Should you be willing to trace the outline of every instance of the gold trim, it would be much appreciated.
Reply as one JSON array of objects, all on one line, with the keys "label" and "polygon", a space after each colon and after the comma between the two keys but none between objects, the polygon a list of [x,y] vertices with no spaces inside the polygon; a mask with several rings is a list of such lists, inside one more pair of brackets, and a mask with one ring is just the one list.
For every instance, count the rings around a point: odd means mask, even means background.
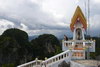
[{"label": "gold trim", "polygon": [[82,11],[79,6],[77,8],[71,21],[70,27],[73,32],[74,28],[74,24],[76,23],[78,17],[79,17],[81,22],[82,22],[84,29],[88,28],[87,27],[86,19],[82,12]]}]

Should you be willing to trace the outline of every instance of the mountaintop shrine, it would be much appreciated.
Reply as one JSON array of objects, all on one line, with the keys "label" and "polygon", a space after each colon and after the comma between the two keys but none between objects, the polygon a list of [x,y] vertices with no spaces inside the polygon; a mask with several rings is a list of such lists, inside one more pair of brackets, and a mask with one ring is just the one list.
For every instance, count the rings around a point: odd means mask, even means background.
[{"label": "mountaintop shrine", "polygon": [[50,58],[43,60],[38,60],[38,58],[36,58],[36,60],[30,62],[17,66],[18,67],[66,67],[63,65],[67,65],[66,64],[70,66],[71,67],[97,67],[98,63],[100,66],[100,61],[90,60],[90,52],[95,52],[95,40],[87,40],[85,39],[85,35],[87,28],[88,24],[87,26],[87,21],[80,7],[78,5],[76,9],[76,10],[72,18],[70,25],[70,30],[71,30],[73,34],[73,38],[72,40],[68,40],[68,39],[65,34],[64,39],[63,41],[62,39],[62,50],[63,52]]}]

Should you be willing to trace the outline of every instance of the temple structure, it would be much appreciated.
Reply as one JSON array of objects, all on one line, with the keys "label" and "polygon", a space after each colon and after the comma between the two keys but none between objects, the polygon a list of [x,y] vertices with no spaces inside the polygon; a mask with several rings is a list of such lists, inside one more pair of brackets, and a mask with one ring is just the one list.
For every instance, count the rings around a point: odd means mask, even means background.
[{"label": "temple structure", "polygon": [[71,21],[70,28],[73,33],[73,39],[68,41],[64,40],[62,46],[62,50],[65,51],[70,49],[71,50],[76,52],[73,52],[72,58],[75,59],[82,59],[89,58],[89,56],[85,54],[89,54],[89,52],[95,52],[95,41],[91,40],[86,40],[85,37],[85,33],[87,28],[87,24],[86,19],[83,13],[82,12],[82,11],[79,6],[78,6]]},{"label": "temple structure", "polygon": [[[70,28],[73,33],[73,38],[72,40],[68,40],[65,35],[63,42],[62,40],[62,50],[63,52],[50,58],[43,60],[39,60],[37,59],[33,61],[17,66],[20,67],[62,67],[60,66],[61,64],[61,63],[65,61],[67,63],[71,62],[70,63],[70,67],[77,67],[81,67],[80,63],[79,66],[78,65],[77,63],[78,61],[83,60],[83,61],[80,61],[82,62],[84,61],[85,62],[89,62],[84,60],[89,59],[89,53],[91,52],[95,52],[95,41],[93,40],[87,40],[85,39],[85,35],[84,35],[86,31],[87,27],[87,22],[85,17],[83,13],[82,12],[82,11],[79,6],[76,8],[76,10],[73,17],[72,18],[70,26]],[[81,66],[83,67],[90,67],[92,66],[88,66],[84,65],[86,66]],[[74,61],[77,60],[76,64],[75,62],[74,64],[73,59]]]}]

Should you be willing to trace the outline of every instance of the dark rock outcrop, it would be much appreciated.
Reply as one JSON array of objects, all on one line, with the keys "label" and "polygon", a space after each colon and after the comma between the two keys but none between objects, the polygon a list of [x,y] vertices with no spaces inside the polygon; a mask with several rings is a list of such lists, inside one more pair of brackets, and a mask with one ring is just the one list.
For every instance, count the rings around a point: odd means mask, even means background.
[{"label": "dark rock outcrop", "polygon": [[[32,56],[32,52],[33,54],[31,47],[31,45],[28,40],[28,34],[25,32],[21,30],[13,28],[9,29],[8,29],[5,31],[4,32],[0,37],[0,67],[12,67],[13,66],[14,67],[17,65],[30,61],[33,57]],[[11,66],[9,65],[13,65]]]},{"label": "dark rock outcrop", "polygon": [[35,52],[34,53],[34,57],[36,57],[40,59],[44,59],[45,57],[49,57],[48,58],[55,55],[55,54],[59,54],[57,53],[61,52],[61,48],[59,40],[53,35],[51,34],[44,34],[37,37],[37,38],[32,40],[31,43]]},{"label": "dark rock outcrop", "polygon": [[96,57],[96,60],[100,60],[100,55]]},{"label": "dark rock outcrop", "polygon": [[66,63],[66,61],[61,62],[58,66],[59,67],[70,67],[70,63]]}]

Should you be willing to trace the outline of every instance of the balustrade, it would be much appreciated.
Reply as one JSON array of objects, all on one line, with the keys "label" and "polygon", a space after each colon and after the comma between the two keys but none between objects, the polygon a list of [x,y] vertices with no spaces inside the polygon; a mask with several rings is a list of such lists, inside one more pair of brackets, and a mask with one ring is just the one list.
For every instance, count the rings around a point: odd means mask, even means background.
[{"label": "balustrade", "polygon": [[52,66],[52,64],[57,62],[61,60],[65,60],[65,58],[68,58],[70,62],[71,58],[71,56],[70,58],[71,54],[70,50],[66,50],[68,51],[65,51],[57,55],[47,59],[48,60],[42,61],[41,61],[37,59],[34,61],[30,61],[32,62],[27,63],[17,66],[18,67],[44,67],[51,64]]},{"label": "balustrade", "polygon": [[[80,48],[82,48],[82,50],[85,48],[89,48],[93,49],[93,53],[95,50],[92,48],[95,48],[95,41],[89,40],[71,40],[67,41],[63,41],[62,48],[63,51],[71,49],[76,49],[75,46],[76,45],[78,45],[77,49]],[[91,52],[92,52],[92,51],[91,50]]]}]

